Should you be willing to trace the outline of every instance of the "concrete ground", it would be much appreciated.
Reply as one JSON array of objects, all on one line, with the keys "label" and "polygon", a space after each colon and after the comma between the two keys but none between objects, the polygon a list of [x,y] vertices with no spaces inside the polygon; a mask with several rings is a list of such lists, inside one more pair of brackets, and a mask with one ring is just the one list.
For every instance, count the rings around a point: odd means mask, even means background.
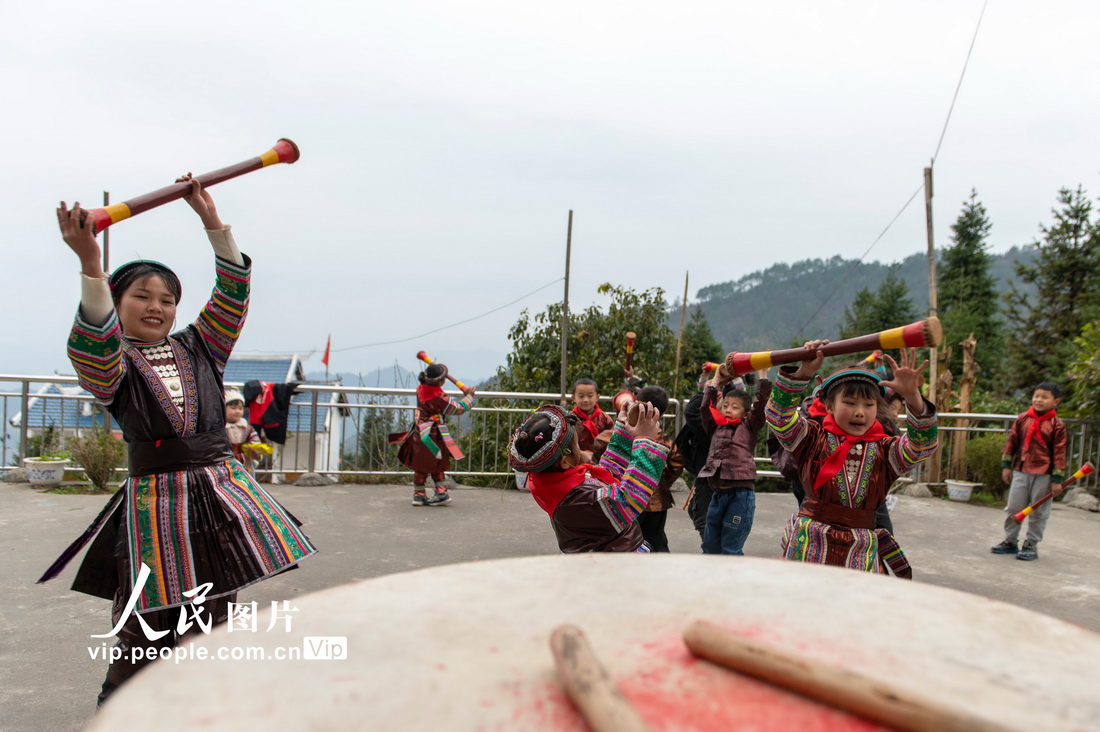
[{"label": "concrete ground", "polygon": [[[107,497],[46,494],[23,484],[0,484],[0,713],[0,730],[80,730],[90,719],[106,664],[88,652],[103,643],[88,636],[110,630],[108,602],[68,591],[79,558],[57,579],[41,586],[33,583],[49,564],[94,518]],[[265,604],[357,580],[442,564],[558,553],[548,519],[526,493],[485,489],[455,490],[452,506],[417,509],[409,504],[409,486],[338,485],[311,489],[278,485],[268,489],[301,520],[321,552],[294,571],[243,591],[238,601]],[[1004,513],[984,506],[902,497],[893,514],[896,533],[914,568],[916,580],[1020,605],[1100,633],[1100,516],[1056,505],[1037,562],[1025,562],[989,553],[989,547],[1001,540]],[[760,494],[747,555],[778,558],[782,527],[796,506],[790,494]],[[698,538],[686,514],[676,507],[669,514],[667,531],[673,552],[698,553]]]}]

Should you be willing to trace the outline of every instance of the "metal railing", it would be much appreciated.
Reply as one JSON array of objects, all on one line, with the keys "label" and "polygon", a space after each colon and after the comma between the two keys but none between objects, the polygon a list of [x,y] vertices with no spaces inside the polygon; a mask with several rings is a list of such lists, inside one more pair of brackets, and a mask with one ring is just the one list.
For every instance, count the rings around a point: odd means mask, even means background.
[{"label": "metal railing", "polygon": [[[413,389],[304,384],[297,389],[310,395],[308,404],[296,404],[300,418],[291,422],[280,464],[260,467],[260,478],[314,471],[353,480],[381,479],[411,474],[397,459],[397,446],[390,443],[389,436],[409,431],[416,397]],[[27,454],[31,436],[52,424],[67,438],[79,433],[93,424],[110,424],[106,411],[87,393],[45,393],[44,387],[78,387],[76,377],[0,375],[0,413],[4,417],[0,448],[4,470],[18,465],[18,458]],[[507,464],[507,441],[523,416],[542,404],[560,402],[558,394],[510,392],[478,392],[474,407],[465,415],[447,419],[466,459],[452,464],[451,475],[470,479],[463,482],[497,481],[513,476]],[[1005,434],[1016,415],[948,413],[940,415],[941,444],[940,459],[946,475],[951,475],[952,462],[961,442],[953,435]],[[1073,470],[1086,460],[1100,458],[1100,421],[1065,419],[1069,434],[1068,469]],[[673,435],[681,425],[680,403],[672,399],[663,425],[666,432]],[[757,458],[759,476],[778,477],[761,445]],[[312,432],[308,426],[321,424],[323,410],[328,410],[328,430]],[[37,400],[60,402],[58,409],[32,409]],[[1095,488],[1098,478],[1094,473],[1081,483]],[[331,403],[335,395],[347,400],[337,405]],[[17,413],[22,417],[16,425],[11,424]],[[304,423],[308,429],[294,429]]]}]

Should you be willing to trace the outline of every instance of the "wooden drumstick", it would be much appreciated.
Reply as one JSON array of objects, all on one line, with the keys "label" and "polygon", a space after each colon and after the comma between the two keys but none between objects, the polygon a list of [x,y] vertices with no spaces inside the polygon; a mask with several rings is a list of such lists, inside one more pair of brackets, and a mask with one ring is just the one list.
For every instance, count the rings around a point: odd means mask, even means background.
[{"label": "wooden drumstick", "polygon": [[732,352],[727,355],[725,365],[731,374],[740,375],[783,364],[812,360],[820,350],[825,356],[843,355],[876,349],[894,349],[939,346],[942,341],[942,328],[939,320],[935,316],[900,327],[829,343],[812,351],[804,348],[797,348],[749,353]]},{"label": "wooden drumstick", "polygon": [[[1013,516],[1014,520],[1018,523],[1020,523],[1037,508],[1054,497],[1052,490],[1024,509]],[[1088,461],[1072,475],[1062,483],[1063,490],[1076,481],[1092,473],[1095,468],[1091,461]]]},{"label": "wooden drumstick", "polygon": [[722,628],[705,621],[695,621],[684,631],[684,642],[693,655],[799,693],[823,703],[898,729],[926,732],[994,732],[1004,729],[1004,725],[993,723],[925,697],[886,678],[873,678],[817,660],[813,660]]},{"label": "wooden drumstick", "polygon": [[641,717],[611,678],[606,669],[595,655],[584,633],[577,626],[561,625],[552,632],[550,643],[559,676],[569,698],[576,706],[592,730],[596,732],[642,732],[649,729]]},{"label": "wooden drumstick", "polygon": [[[90,209],[86,213],[93,220],[95,233],[101,232],[113,224],[191,194],[192,188],[190,181],[183,181],[128,200],[102,208]],[[195,177],[202,187],[207,188],[216,184],[277,163],[291,164],[299,160],[300,154],[297,144],[283,137],[269,150],[251,159]]]},{"label": "wooden drumstick", "polygon": [[629,372],[632,367],[632,360],[633,358],[636,333],[631,331],[626,333],[627,342],[626,345],[626,354],[624,370],[625,372]]},{"label": "wooden drumstick", "polygon": [[[466,392],[467,387],[464,383],[458,380],[450,374],[449,369],[446,378],[456,385],[461,391]],[[425,351],[420,351],[417,355],[418,359],[429,365],[436,363],[428,356]]]}]

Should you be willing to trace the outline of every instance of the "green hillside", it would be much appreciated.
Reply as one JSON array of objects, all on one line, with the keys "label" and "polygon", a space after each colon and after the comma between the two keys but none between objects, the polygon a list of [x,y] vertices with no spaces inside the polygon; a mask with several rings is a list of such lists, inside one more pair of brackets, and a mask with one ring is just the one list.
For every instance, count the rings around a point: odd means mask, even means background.
[{"label": "green hillside", "polygon": [[[784,348],[808,338],[836,338],[845,308],[851,304],[857,291],[864,288],[875,290],[886,274],[891,264],[847,260],[838,256],[826,260],[816,259],[776,265],[747,275],[737,280],[710,285],[699,290],[691,307],[701,307],[716,339],[728,350],[751,351]],[[911,299],[919,311],[926,312],[928,305],[927,254],[917,253],[899,262],[899,277],[908,284]],[[1006,292],[1013,276],[1013,263],[1018,260],[1029,262],[1034,258],[1035,247],[1015,247],[1004,254],[994,256],[991,272],[997,281],[1000,292]],[[671,308],[670,319],[678,324],[679,310],[678,306]]]}]

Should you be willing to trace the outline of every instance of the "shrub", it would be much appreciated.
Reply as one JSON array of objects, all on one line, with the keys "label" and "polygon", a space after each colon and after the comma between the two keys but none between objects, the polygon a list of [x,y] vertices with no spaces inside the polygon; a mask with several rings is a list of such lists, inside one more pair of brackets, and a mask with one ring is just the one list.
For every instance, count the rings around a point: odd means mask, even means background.
[{"label": "shrub", "polygon": [[999,500],[1004,498],[1004,492],[1006,488],[1002,481],[1002,470],[1001,466],[1002,454],[1005,441],[1004,435],[987,433],[969,440],[967,444],[966,463],[966,477],[973,482],[981,483],[984,490],[990,493]]},{"label": "shrub", "polygon": [[109,431],[101,427],[96,427],[83,436],[72,439],[69,443],[69,453],[83,469],[89,480],[100,490],[107,490],[114,482],[114,469],[124,465],[126,456],[125,445],[119,440],[115,439]]}]

